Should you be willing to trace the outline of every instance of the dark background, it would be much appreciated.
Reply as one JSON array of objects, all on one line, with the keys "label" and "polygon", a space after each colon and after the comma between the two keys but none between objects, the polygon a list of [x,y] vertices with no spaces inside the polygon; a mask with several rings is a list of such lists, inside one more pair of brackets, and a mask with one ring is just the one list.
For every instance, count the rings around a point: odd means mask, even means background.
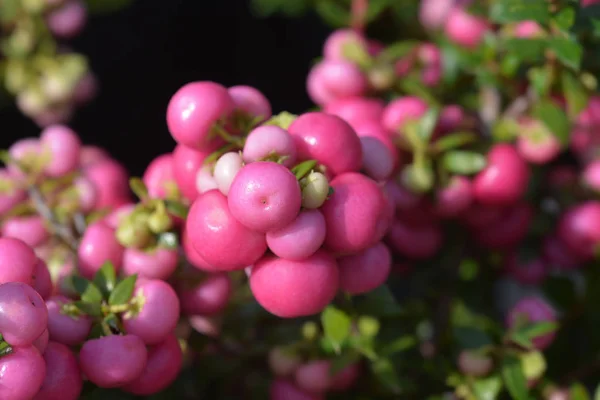
[{"label": "dark background", "polygon": [[[165,112],[169,99],[179,87],[188,82],[196,80],[212,80],[228,86],[239,84],[251,85],[261,90],[271,101],[274,111],[302,112],[312,106],[305,90],[305,79],[312,60],[320,55],[322,44],[329,29],[314,15],[291,19],[280,16],[261,19],[252,14],[248,0],[137,0],[131,7],[112,14],[90,17],[85,31],[70,44],[75,50],[88,56],[92,69],[100,80],[100,92],[93,102],[77,111],[69,125],[79,133],[84,142],[99,145],[109,150],[115,158],[124,163],[132,174],[139,176],[153,157],[172,150],[174,143],[166,129]],[[18,138],[39,135],[40,129],[12,106],[0,108],[0,146],[5,149]]]}]

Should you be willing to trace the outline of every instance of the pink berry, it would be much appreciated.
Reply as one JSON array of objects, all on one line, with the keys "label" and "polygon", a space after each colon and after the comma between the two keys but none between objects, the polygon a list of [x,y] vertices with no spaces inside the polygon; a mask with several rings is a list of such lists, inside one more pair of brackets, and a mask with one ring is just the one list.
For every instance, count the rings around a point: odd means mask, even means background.
[{"label": "pink berry", "polygon": [[102,388],[109,388],[120,387],[132,382],[141,376],[146,366],[148,355],[144,342],[138,337],[134,335],[129,334],[127,335],[112,335],[86,341],[81,348],[79,355],[79,362],[82,371],[91,382]]},{"label": "pink berry", "polygon": [[319,210],[305,210],[300,212],[293,222],[281,229],[267,233],[266,238],[269,249],[276,255],[281,258],[291,260],[302,260],[314,254],[321,246],[325,240],[326,232],[326,228],[325,219]]},{"label": "pink berry", "polygon": [[97,162],[86,167],[83,174],[93,183],[96,188],[98,198],[96,204],[96,208],[104,208],[117,207],[127,202],[130,196],[129,191],[129,178],[126,169],[117,161],[110,159],[105,159]]},{"label": "pink berry", "polygon": [[475,203],[462,215],[464,224],[473,229],[485,229],[486,226],[494,224],[503,218],[504,209],[502,207],[486,205]]},{"label": "pink berry", "polygon": [[513,33],[515,37],[520,38],[533,38],[543,33],[541,26],[536,22],[532,20],[528,20],[519,22],[515,25]]},{"label": "pink berry", "polygon": [[549,267],[553,267],[562,270],[569,270],[576,269],[581,266],[583,261],[581,257],[574,252],[562,241],[556,235],[551,235],[544,239],[542,247],[542,255],[545,262]]},{"label": "pink berry", "polygon": [[154,280],[142,280],[137,282],[134,297],[142,299],[140,309],[130,315],[126,315],[123,321],[126,332],[137,336],[147,344],[156,344],[163,341],[176,327],[179,317],[180,307],[179,300],[175,291],[169,284],[161,280],[156,279]]},{"label": "pink berry", "polygon": [[32,286],[40,295],[43,299],[47,299],[52,293],[54,288],[52,282],[50,273],[46,264],[42,259],[38,258],[34,271],[32,278]]},{"label": "pink berry", "polygon": [[312,100],[319,105],[324,105],[337,99],[364,95],[368,88],[368,83],[365,76],[358,66],[347,61],[324,60],[312,68],[307,79],[307,90]]},{"label": "pink berry", "polygon": [[561,144],[553,133],[540,122],[536,121],[525,123],[516,143],[516,147],[520,155],[526,160],[535,164],[543,164],[547,163],[556,157],[561,152]]},{"label": "pink berry", "polygon": [[300,366],[295,373],[295,381],[299,388],[310,393],[325,393],[331,385],[332,379],[330,371],[331,369],[331,362],[327,360],[315,360]]},{"label": "pink berry", "polygon": [[509,205],[518,201],[524,194],[528,186],[530,174],[529,169],[526,163],[519,155],[513,146],[506,144],[497,144],[492,147],[487,156],[487,166],[480,172],[475,177],[473,181],[473,190],[474,198],[483,204],[496,205]]},{"label": "pink berry", "polygon": [[22,240],[24,242],[28,245],[34,248],[43,244],[49,239],[50,235],[46,227],[44,220],[39,215],[33,215],[29,216],[15,217],[7,220],[3,223],[1,231],[3,236]]},{"label": "pink berry", "polygon": [[251,117],[258,119],[257,123],[264,121],[271,117],[272,112],[270,103],[263,93],[253,87],[242,85],[233,86],[228,89],[228,93],[233,101],[236,110],[242,111]]},{"label": "pink berry", "polygon": [[458,44],[467,48],[476,48],[481,42],[488,29],[486,21],[481,18],[471,15],[463,9],[459,7],[455,7],[449,12],[445,27],[445,33],[450,40]]},{"label": "pink berry", "polygon": [[242,269],[252,264],[262,257],[267,247],[264,234],[248,229],[234,218],[228,207],[227,198],[218,191],[214,190],[205,193],[194,202],[188,214],[186,230],[191,244],[205,261],[216,269],[224,271]]},{"label": "pink berry", "polygon": [[76,0],[69,0],[60,8],[51,12],[48,16],[46,20],[49,28],[54,35],[61,38],[72,38],[78,35],[83,29],[87,21],[87,11],[83,2]]},{"label": "pink berry", "polygon": [[184,228],[181,234],[181,246],[184,254],[188,262],[194,267],[200,270],[211,272],[216,269],[200,256],[198,252],[193,246]]},{"label": "pink berry", "polygon": [[68,347],[62,344],[55,342],[49,342],[44,355],[44,359],[46,367],[46,373],[41,387],[33,399],[34,400],[77,400],[81,393],[83,386],[83,382],[76,357]]},{"label": "pink berry", "polygon": [[458,366],[461,372],[467,375],[477,377],[481,377],[485,376],[489,374],[493,368],[493,360],[489,357],[484,356],[472,351],[463,350],[459,355],[458,360]]},{"label": "pink berry", "polygon": [[[251,131],[246,139],[242,155],[245,162],[248,163],[274,158],[282,158],[282,165],[289,167],[293,166],[296,161],[296,149],[294,140],[287,131],[277,126],[268,125],[264,125],[256,128]],[[278,160],[272,159],[273,162]]]},{"label": "pink berry", "polygon": [[398,133],[401,132],[405,124],[411,121],[416,121],[424,115],[428,108],[427,103],[418,97],[400,97],[389,103],[384,110],[382,117],[382,124],[389,131]]},{"label": "pink berry", "polygon": [[110,159],[110,155],[106,151],[99,147],[90,145],[85,145],[81,147],[80,156],[80,167],[84,168],[96,163],[100,161]]},{"label": "pink berry", "polygon": [[330,60],[342,61],[348,59],[345,54],[348,48],[353,46],[366,51],[367,49],[367,41],[362,35],[351,29],[338,29],[329,35],[326,40],[323,47],[323,54],[325,59]]},{"label": "pink berry", "polygon": [[37,349],[31,345],[27,347],[18,347],[13,349],[13,352],[5,356],[0,359],[0,367],[2,383],[0,386],[0,398],[4,400],[16,400],[33,399],[36,394],[40,389],[44,381],[47,371],[44,360]]},{"label": "pink berry", "polygon": [[585,186],[596,192],[600,192],[600,161],[593,161],[584,167],[582,175],[582,179]]},{"label": "pink berry", "polygon": [[[515,304],[508,314],[506,321],[507,326],[510,328],[514,327],[522,317],[526,323],[547,322],[553,322],[557,320],[555,310],[543,300],[540,298],[531,296],[533,297],[525,297]],[[535,347],[540,350],[543,350],[550,346],[554,339],[556,333],[552,332],[539,336],[535,337],[532,341]]]},{"label": "pink berry", "polygon": [[176,269],[178,260],[178,254],[176,249],[171,249],[159,247],[148,250],[143,250],[132,248],[126,248],[123,255],[122,268],[124,274],[129,275],[138,274],[138,276],[149,279],[161,279],[165,280],[169,278]]},{"label": "pink berry", "polygon": [[27,284],[31,284],[36,270],[37,258],[33,250],[29,246],[19,239],[4,237],[0,237],[0,283],[15,282],[21,282]]},{"label": "pink berry", "polygon": [[0,187],[3,187],[0,191],[0,215],[4,215],[20,202],[26,198],[26,194],[24,190],[20,188],[18,180],[7,170],[2,168],[0,171]]},{"label": "pink berry", "polygon": [[232,293],[232,286],[231,281],[228,275],[223,273],[214,273],[209,275],[198,284],[190,285],[183,284],[179,292],[182,309],[186,314],[199,315],[212,315],[217,314],[223,310],[227,305]]},{"label": "pink berry", "polygon": [[367,175],[377,181],[382,181],[388,179],[394,170],[395,164],[395,159],[393,154],[387,146],[379,139],[374,137],[365,136],[360,138],[363,157],[363,169],[366,174]]},{"label": "pink berry", "polygon": [[223,119],[228,118],[234,109],[235,103],[225,87],[216,83],[207,81],[190,82],[182,87],[172,96],[167,109],[167,123],[170,133],[178,143],[200,150],[212,147],[219,140],[212,136],[216,124],[220,123]]},{"label": "pink berry", "polygon": [[79,163],[81,145],[81,141],[75,132],[68,127],[63,125],[53,125],[45,128],[42,132],[40,138],[40,143],[44,151],[48,152],[50,157],[50,161],[45,167],[45,173],[52,177],[56,177],[64,175],[73,171],[78,167]]},{"label": "pink berry", "polygon": [[506,257],[504,267],[507,274],[520,283],[527,285],[536,285],[541,283],[546,277],[548,273],[547,266],[542,258],[536,258],[531,260],[525,261],[520,260],[517,254],[513,253],[509,253]]},{"label": "pink berry", "polygon": [[196,184],[196,179],[198,171],[203,165],[205,159],[210,153],[210,151],[200,151],[178,144],[173,152],[173,176],[182,194],[191,201],[195,200],[199,193]]},{"label": "pink berry", "polygon": [[92,324],[92,320],[86,315],[73,316],[63,313],[62,306],[72,303],[69,299],[63,296],[54,296],[47,301],[46,304],[48,311],[48,328],[51,340],[69,346],[74,346],[82,344],[89,334]]},{"label": "pink berry", "polygon": [[443,27],[445,24],[449,14],[455,4],[456,0],[422,0],[420,3],[419,16],[419,20],[424,27],[431,30]]},{"label": "pink berry", "polygon": [[96,205],[97,199],[97,192],[96,188],[92,182],[84,176],[80,176],[75,179],[74,183],[79,199],[79,208],[82,212],[87,213],[92,211]]},{"label": "pink berry", "polygon": [[261,232],[266,232],[280,229],[291,223],[297,216],[301,207],[301,194],[300,187],[296,178],[285,166],[272,162],[255,162],[247,165],[239,171],[231,185],[228,197],[228,205],[232,216],[242,224],[250,229]]},{"label": "pink berry", "polygon": [[337,263],[333,257],[324,251],[317,251],[314,255],[300,261],[285,260],[276,257],[268,256],[257,262],[252,269],[250,277],[250,287],[258,303],[271,313],[282,318],[292,318],[313,315],[323,310],[334,298],[339,286],[339,275]]},{"label": "pink berry", "polygon": [[148,351],[148,357],[145,368],[140,376],[122,388],[125,391],[141,396],[155,394],[167,388],[177,377],[181,369],[183,361],[183,354],[178,340],[176,336],[171,334],[163,341],[151,347]]},{"label": "pink berry", "polygon": [[[384,128],[382,124],[378,121],[372,120],[365,120],[355,123],[354,128],[361,141],[363,149],[363,158],[370,157],[365,151],[365,147],[363,141],[364,138],[372,138],[376,139],[388,149],[385,152],[391,157],[393,170],[396,170],[400,163],[400,155],[392,137],[392,134]],[[382,147],[380,152],[384,151]],[[362,164],[365,164],[364,159]]]},{"label": "pink berry", "polygon": [[437,130],[442,134],[449,133],[459,128],[465,118],[465,112],[461,106],[455,105],[448,105],[443,108],[440,114],[438,122]]},{"label": "pink berry", "polygon": [[228,152],[220,157],[215,164],[213,174],[216,183],[218,188],[223,194],[227,196],[229,192],[232,183],[238,173],[242,169],[244,162],[243,164],[242,156],[237,152]]},{"label": "pink berry", "polygon": [[340,289],[351,294],[360,294],[369,292],[377,288],[385,282],[390,273],[391,267],[391,254],[389,250],[383,243],[379,242],[373,246],[359,253],[339,258],[338,260],[340,275]]},{"label": "pink berry", "polygon": [[303,391],[297,387],[292,383],[288,381],[280,379],[273,382],[270,387],[269,400],[325,400],[324,396],[320,394],[315,394],[307,393]]},{"label": "pink berry", "polygon": [[173,189],[177,187],[174,180],[173,165],[173,156],[170,152],[159,156],[152,161],[147,167],[142,179],[148,190],[150,197],[157,198],[168,198],[173,196]]},{"label": "pink berry", "polygon": [[28,285],[20,282],[9,282],[0,285],[0,332],[8,343],[13,346],[30,346],[43,332],[47,327],[48,314],[45,303],[39,294],[32,288]]},{"label": "pink berry", "polygon": [[379,186],[372,180],[360,174],[354,173],[348,173],[337,176],[331,183],[334,192],[325,203],[321,209],[325,218],[327,231],[325,245],[335,253],[353,253],[361,251],[381,240],[389,223],[386,217],[387,198]]},{"label": "pink berry", "polygon": [[534,215],[533,207],[526,203],[520,203],[502,211],[500,219],[489,225],[477,229],[474,234],[475,239],[483,246],[490,249],[507,249],[513,247],[524,239],[528,231]]},{"label": "pink berry", "polygon": [[[31,166],[32,161],[41,156],[41,148],[39,139],[35,138],[24,138],[26,139],[21,139],[13,143],[8,149],[11,159],[16,161],[20,164],[23,164],[27,167]],[[20,177],[24,176],[24,171],[22,171],[20,166],[16,163],[12,163],[8,165],[9,172],[15,177]]]},{"label": "pink berry", "polygon": [[438,191],[436,201],[436,213],[443,217],[455,217],[467,210],[472,202],[472,184],[468,178],[460,176],[454,176],[447,186]]},{"label": "pink berry", "polygon": [[73,90],[73,99],[76,104],[81,105],[88,103],[93,100],[96,96],[99,90],[98,88],[99,84],[97,79],[95,75],[91,72],[87,72],[77,83]]},{"label": "pink berry", "polygon": [[349,389],[354,385],[360,374],[360,364],[355,363],[347,366],[333,375],[330,387],[330,391],[338,392],[345,391]]},{"label": "pink berry", "polygon": [[90,278],[100,269],[105,262],[110,261],[118,271],[120,268],[124,250],[123,246],[117,241],[114,230],[105,223],[101,221],[89,225],[82,238],[78,250],[78,258],[79,270],[83,276]]},{"label": "pink berry", "polygon": [[131,203],[127,203],[122,205],[121,205],[116,208],[109,214],[103,219],[104,223],[114,230],[116,230],[126,217],[132,213],[136,205],[137,204]]},{"label": "pink berry", "polygon": [[384,102],[380,99],[360,97],[351,97],[336,100],[327,104],[324,108],[324,112],[335,115],[343,119],[351,125],[355,129],[357,129],[356,125],[360,122],[367,121],[374,121],[379,122],[382,116],[384,108]]},{"label": "pink berry", "polygon": [[196,189],[199,194],[202,194],[215,189],[218,189],[218,185],[216,180],[213,175],[213,170],[212,172],[213,166],[205,165],[199,169],[196,176]]},{"label": "pink berry", "polygon": [[319,112],[310,112],[300,116],[289,126],[288,130],[295,140],[299,160],[315,159],[326,168],[326,172],[333,176],[348,172],[357,172],[362,166],[362,150],[359,138],[351,127],[339,117]]},{"label": "pink berry", "polygon": [[400,220],[396,220],[391,227],[389,234],[389,240],[393,248],[401,254],[411,259],[418,260],[423,260],[431,258],[437,254],[443,243],[443,233],[440,226],[436,223],[413,225]]},{"label": "pink berry", "polygon": [[600,244],[600,202],[594,201],[588,201],[574,206],[566,211],[561,217],[558,228],[558,236],[560,240],[566,244],[569,249],[582,258],[590,258],[594,256]]}]

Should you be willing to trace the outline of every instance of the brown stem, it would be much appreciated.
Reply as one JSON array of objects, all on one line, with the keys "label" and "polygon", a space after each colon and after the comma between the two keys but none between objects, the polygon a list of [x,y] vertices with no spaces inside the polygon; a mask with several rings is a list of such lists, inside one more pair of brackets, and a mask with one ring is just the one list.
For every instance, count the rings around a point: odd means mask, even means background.
[{"label": "brown stem", "polygon": [[516,98],[507,108],[503,114],[503,118],[510,119],[515,119],[519,117],[527,111],[530,107],[536,96],[534,91],[531,87],[527,92],[527,93]]},{"label": "brown stem", "polygon": [[43,196],[38,188],[34,186],[30,186],[28,190],[29,196],[33,203],[35,209],[42,218],[50,224],[50,227],[53,233],[69,246],[73,251],[77,251],[78,241],[70,227],[60,223],[53,212],[46,203]]},{"label": "brown stem", "polygon": [[489,136],[492,123],[498,119],[500,113],[501,101],[500,95],[498,91],[495,87],[487,86],[482,88],[481,93],[481,106],[479,110],[479,116],[483,124],[484,132],[485,136]]},{"label": "brown stem", "polygon": [[353,0],[351,8],[351,27],[359,33],[363,33],[365,28],[368,8],[368,0]]}]

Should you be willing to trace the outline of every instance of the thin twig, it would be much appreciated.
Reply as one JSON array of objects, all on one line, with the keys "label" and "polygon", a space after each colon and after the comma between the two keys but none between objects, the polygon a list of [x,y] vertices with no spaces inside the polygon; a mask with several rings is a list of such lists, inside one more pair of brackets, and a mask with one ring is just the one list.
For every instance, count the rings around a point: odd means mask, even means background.
[{"label": "thin twig", "polygon": [[78,241],[70,227],[60,223],[53,212],[46,203],[43,196],[37,187],[31,185],[28,190],[28,194],[33,203],[34,207],[38,213],[44,220],[48,222],[53,233],[68,245],[73,251],[77,251]]},{"label": "thin twig", "polygon": [[510,119],[516,119],[527,111],[536,97],[535,91],[530,87],[525,94],[518,97],[509,105],[503,114],[503,118]]},{"label": "thin twig", "polygon": [[352,0],[351,13],[352,17],[351,24],[352,28],[359,33],[363,33],[365,29],[367,15],[368,9],[368,0]]},{"label": "thin twig", "polygon": [[498,119],[500,113],[501,103],[500,92],[494,87],[490,86],[482,87],[480,100],[481,104],[479,111],[479,117],[483,123],[484,135],[489,138],[491,129],[492,124]]}]

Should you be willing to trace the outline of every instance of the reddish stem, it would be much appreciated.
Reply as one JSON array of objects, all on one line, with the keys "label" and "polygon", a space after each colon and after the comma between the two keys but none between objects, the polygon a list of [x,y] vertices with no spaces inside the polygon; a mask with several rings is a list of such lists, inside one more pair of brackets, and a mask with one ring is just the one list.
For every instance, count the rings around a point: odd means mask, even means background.
[{"label": "reddish stem", "polygon": [[352,6],[351,10],[352,16],[351,25],[353,29],[359,33],[363,33],[365,28],[368,6],[368,0],[352,0]]}]

